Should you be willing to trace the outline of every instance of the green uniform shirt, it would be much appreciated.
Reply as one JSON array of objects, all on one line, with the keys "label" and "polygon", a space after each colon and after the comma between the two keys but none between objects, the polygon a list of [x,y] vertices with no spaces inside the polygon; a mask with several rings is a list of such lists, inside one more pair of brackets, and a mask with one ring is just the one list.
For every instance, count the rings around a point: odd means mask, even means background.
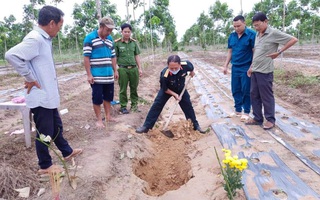
[{"label": "green uniform shirt", "polygon": [[268,55],[272,53],[277,52],[279,44],[283,45],[285,44],[293,38],[293,36],[292,36],[273,28],[267,27],[266,31],[265,32],[262,37],[259,37],[259,33],[257,33],[255,41],[254,51],[252,65],[252,72],[256,72],[265,73],[265,74],[270,73],[274,71],[274,66],[273,59],[269,57],[265,57]]},{"label": "green uniform shirt", "polygon": [[115,48],[117,59],[117,64],[120,66],[136,66],[137,64],[135,58],[135,56],[140,54],[140,50],[135,40],[134,40],[130,38],[130,40],[127,44],[124,40],[120,39],[117,39],[115,42]]}]

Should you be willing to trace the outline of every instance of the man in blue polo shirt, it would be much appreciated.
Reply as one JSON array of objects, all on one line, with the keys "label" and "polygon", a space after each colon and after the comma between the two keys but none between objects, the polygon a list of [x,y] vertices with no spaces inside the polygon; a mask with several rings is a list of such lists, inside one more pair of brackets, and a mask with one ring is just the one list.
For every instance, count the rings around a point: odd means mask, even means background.
[{"label": "man in blue polo shirt", "polygon": [[[247,28],[244,17],[238,14],[233,20],[233,26],[235,30],[233,33],[231,33],[228,39],[228,52],[223,71],[226,75],[227,73],[230,60],[232,64],[231,77],[231,88],[234,101],[235,112],[236,116],[241,116],[241,121],[247,120],[249,115],[251,106],[250,97],[250,77],[247,76],[247,72],[252,62],[254,48],[255,42],[255,38],[256,32],[251,29]],[[242,110],[244,112],[242,115]]]}]

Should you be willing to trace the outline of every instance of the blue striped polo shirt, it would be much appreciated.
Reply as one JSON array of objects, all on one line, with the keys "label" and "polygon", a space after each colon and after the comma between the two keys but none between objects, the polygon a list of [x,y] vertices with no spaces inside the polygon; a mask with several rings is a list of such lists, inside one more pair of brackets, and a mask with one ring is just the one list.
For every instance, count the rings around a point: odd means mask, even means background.
[{"label": "blue striped polo shirt", "polygon": [[83,47],[83,55],[90,58],[91,73],[94,78],[94,82],[96,83],[105,84],[114,83],[114,73],[113,71],[111,58],[113,58],[116,56],[115,53],[114,45],[112,37],[110,35],[105,39],[104,40],[99,37],[98,32],[99,31],[95,30],[94,31],[90,33],[85,37]]}]

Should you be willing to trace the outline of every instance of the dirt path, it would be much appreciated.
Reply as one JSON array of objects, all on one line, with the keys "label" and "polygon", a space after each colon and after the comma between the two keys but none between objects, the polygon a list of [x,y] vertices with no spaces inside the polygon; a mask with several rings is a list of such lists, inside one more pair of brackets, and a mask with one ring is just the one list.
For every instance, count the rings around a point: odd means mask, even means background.
[{"label": "dirt path", "polygon": [[[205,135],[193,131],[189,122],[184,120],[184,116],[180,108],[176,111],[168,128],[176,134],[173,139],[166,138],[160,131],[169,116],[174,101],[170,100],[164,109],[154,129],[146,134],[136,134],[134,129],[142,124],[159,87],[159,72],[165,65],[167,55],[144,58],[144,74],[139,87],[140,102],[139,107],[140,112],[123,115],[118,114],[119,107],[115,104],[113,114],[118,122],[107,124],[106,130],[97,130],[94,125],[94,116],[91,103],[91,90],[86,81],[86,76],[76,68],[69,77],[67,72],[62,70],[60,84],[62,102],[60,110],[67,108],[69,112],[61,117],[64,123],[65,136],[70,142],[73,147],[80,147],[84,149],[83,154],[74,160],[78,169],[71,168],[70,173],[76,173],[77,178],[77,189],[73,190],[64,178],[61,184],[61,199],[71,200],[75,199],[140,200],[159,199],[164,200],[181,199],[192,200],[226,199],[219,168],[214,152],[214,146],[219,152],[222,147],[231,148],[234,153],[240,153],[252,161],[244,177],[245,185],[244,191],[239,191],[236,199],[263,199],[259,195],[263,193],[267,199],[288,199],[292,197],[290,185],[303,186],[305,193],[297,192],[293,195],[299,199],[317,199],[319,192],[320,176],[304,164],[291,152],[260,127],[247,127],[237,118],[226,118],[227,114],[233,111],[233,103],[228,86],[228,76],[222,76],[220,66],[224,60],[223,53],[210,52],[209,57],[207,52],[193,52],[180,55],[191,60],[195,65],[197,74],[188,88],[198,120],[202,128],[211,127],[211,131]],[[16,112],[0,111],[1,134],[0,139],[0,153],[2,160],[0,166],[1,178],[6,177],[7,181],[0,191],[1,195],[7,194],[12,196],[2,196],[8,199],[17,199],[17,192],[12,191],[12,187],[16,188],[31,187],[30,199],[51,199],[51,188],[49,182],[39,183],[39,178],[36,174],[37,168],[34,145],[29,149],[24,148],[24,135],[7,135],[12,131],[21,127],[20,115]],[[319,156],[319,140],[310,132],[301,138],[286,134],[279,126],[273,132],[287,141],[315,164],[320,167]],[[295,106],[277,99],[278,103],[293,113],[290,117],[308,117],[308,112],[302,116],[296,115]],[[46,191],[40,198],[36,195],[40,187],[45,187]],[[313,116],[313,121],[317,126],[317,118]],[[58,159],[54,157],[55,163],[59,164]],[[18,83],[10,82],[18,88]],[[220,140],[229,135],[228,140]],[[207,72],[215,69],[215,73]],[[306,118],[299,118],[300,122]],[[279,173],[284,176],[279,178]],[[281,180],[286,181],[282,185]]]}]

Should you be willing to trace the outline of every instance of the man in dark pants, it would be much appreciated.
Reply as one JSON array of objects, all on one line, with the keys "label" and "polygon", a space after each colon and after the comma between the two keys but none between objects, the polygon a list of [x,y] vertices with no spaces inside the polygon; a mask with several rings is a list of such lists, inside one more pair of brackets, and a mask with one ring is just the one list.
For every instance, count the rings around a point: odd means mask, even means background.
[{"label": "man in dark pants", "polygon": [[[44,6],[39,12],[38,26],[34,28],[31,32],[26,35],[23,41],[6,52],[6,58],[11,65],[15,68],[17,72],[25,78],[26,98],[26,105],[30,108],[34,116],[34,120],[37,131],[37,138],[40,138],[39,134],[51,137],[57,147],[61,152],[65,160],[69,160],[73,157],[81,153],[83,149],[72,149],[63,136],[63,125],[57,108],[60,104],[60,98],[56,73],[53,57],[52,42],[52,38],[55,37],[60,30],[63,24],[63,19],[64,13],[58,8],[51,6]],[[47,146],[38,140],[36,140],[36,150],[39,162],[40,169],[37,173],[48,173],[52,164],[52,160]]]},{"label": "man in dark pants", "polygon": [[114,21],[109,17],[103,17],[99,22],[99,28],[93,31],[86,35],[84,39],[83,46],[84,64],[87,76],[87,80],[90,85],[92,89],[92,99],[93,109],[97,119],[96,123],[95,123],[98,128],[103,128],[105,127],[101,113],[102,110],[101,105],[103,106],[105,113],[105,118],[106,122],[110,122],[115,121],[112,117],[111,112],[111,103],[114,97],[114,82],[118,77],[118,72],[116,66],[116,58],[113,39],[110,35],[115,27]]},{"label": "man in dark pants", "polygon": [[[255,50],[252,64],[247,73],[250,78],[251,76],[251,88],[250,90],[251,100],[254,118],[247,121],[246,125],[263,125],[263,127],[266,130],[273,128],[275,124],[275,101],[272,86],[273,88],[273,76],[274,66],[273,59],[277,58],[280,54],[289,48],[296,43],[298,39],[292,36],[272,28],[268,26],[268,20],[265,14],[260,12],[253,15],[252,21],[253,25],[257,32],[255,43]],[[279,45],[283,45],[281,49],[278,50]],[[264,116],[263,118],[262,109],[262,105],[264,112]],[[267,121],[263,124],[264,119],[265,117]]]},{"label": "man in dark pants", "polygon": [[187,72],[190,72],[189,76],[193,77],[195,75],[193,66],[191,62],[187,61],[181,63],[180,57],[176,55],[170,55],[167,61],[168,66],[164,68],[161,72],[160,77],[160,89],[150,110],[149,111],[143,126],[135,130],[138,133],[147,133],[151,129],[152,129],[158,118],[163,108],[168,100],[172,95],[178,102],[185,115],[186,119],[190,119],[192,122],[195,130],[199,131],[201,133],[206,133],[200,127],[195,115],[195,113],[191,102],[189,94],[186,89],[180,100],[179,96],[183,89],[185,85],[185,77],[187,76]]},{"label": "man in dark pants", "polygon": [[[227,73],[230,60],[232,64],[231,77],[231,88],[234,101],[235,114],[238,116],[241,116],[241,121],[244,121],[248,119],[251,108],[250,95],[250,77],[247,76],[247,72],[252,62],[255,38],[256,32],[246,27],[245,20],[243,16],[239,15],[233,19],[233,26],[235,30],[233,33],[231,33],[228,39],[228,52],[223,71],[225,75]],[[245,112],[242,114],[242,110]]]}]

